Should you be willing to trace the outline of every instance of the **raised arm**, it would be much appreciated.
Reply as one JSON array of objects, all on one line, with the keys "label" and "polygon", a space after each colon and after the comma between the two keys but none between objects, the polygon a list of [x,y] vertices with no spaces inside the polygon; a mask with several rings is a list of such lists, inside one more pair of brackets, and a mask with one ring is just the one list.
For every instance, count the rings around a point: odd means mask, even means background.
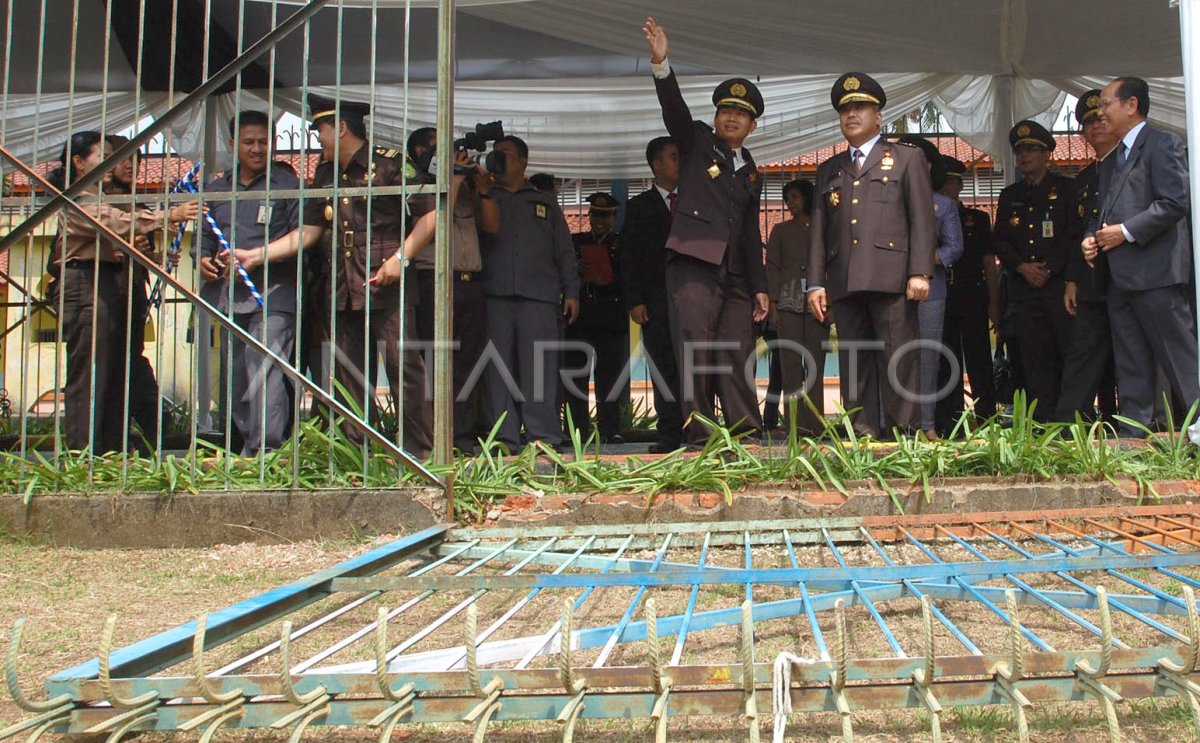
[{"label": "raised arm", "polygon": [[643,29],[650,52],[651,69],[655,79],[655,84],[665,126],[682,154],[691,151],[695,144],[695,135],[692,116],[679,88],[677,79],[669,64],[667,56],[668,46],[667,36],[664,28],[656,23],[653,18],[648,18]]}]

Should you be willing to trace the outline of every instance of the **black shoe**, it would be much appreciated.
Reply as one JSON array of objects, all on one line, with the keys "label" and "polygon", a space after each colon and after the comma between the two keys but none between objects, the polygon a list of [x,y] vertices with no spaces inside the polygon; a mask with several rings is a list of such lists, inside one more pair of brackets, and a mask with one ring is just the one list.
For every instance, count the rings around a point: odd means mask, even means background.
[{"label": "black shoe", "polygon": [[650,445],[648,451],[653,454],[665,454],[673,452],[681,448],[682,446],[681,442],[655,442]]},{"label": "black shoe", "polygon": [[626,439],[619,434],[613,434],[615,435],[601,437],[601,443],[604,444],[619,445],[627,443]]}]

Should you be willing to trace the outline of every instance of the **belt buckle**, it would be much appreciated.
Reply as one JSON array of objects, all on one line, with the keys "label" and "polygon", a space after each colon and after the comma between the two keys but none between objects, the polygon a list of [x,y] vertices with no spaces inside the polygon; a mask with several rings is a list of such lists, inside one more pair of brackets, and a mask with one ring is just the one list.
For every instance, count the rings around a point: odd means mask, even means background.
[{"label": "belt buckle", "polygon": [[345,230],[343,233],[343,248],[352,248],[354,245],[354,230]]}]

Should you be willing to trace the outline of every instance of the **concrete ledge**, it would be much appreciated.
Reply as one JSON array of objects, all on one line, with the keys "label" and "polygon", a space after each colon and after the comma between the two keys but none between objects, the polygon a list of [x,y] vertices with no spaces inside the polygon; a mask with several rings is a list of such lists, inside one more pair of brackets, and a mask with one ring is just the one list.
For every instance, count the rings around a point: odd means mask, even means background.
[{"label": "concrete ledge", "polygon": [[320,538],[331,539],[386,533],[410,532],[446,521],[444,495],[434,487],[378,490],[357,490],[202,492],[198,494],[172,494],[38,495],[26,506],[20,496],[0,496],[0,528],[14,534],[60,546],[84,548],[135,548],[202,547],[216,544],[246,542],[275,543]]},{"label": "concrete ledge", "polygon": [[875,482],[846,483],[848,493],[818,490],[810,487],[758,486],[735,493],[730,504],[721,493],[710,492],[660,493],[651,500],[642,495],[608,494],[538,496],[517,493],[496,504],[487,514],[486,524],[503,526],[530,523],[552,525],[609,524],[685,521],[760,520],[831,517],[852,517],[914,514],[1021,511],[1131,505],[1141,502],[1189,502],[1200,499],[1200,482],[1184,480],[1154,483],[1159,499],[1140,497],[1134,481],[1113,483],[1106,480],[1039,481],[1026,478],[958,478],[931,483],[929,496],[905,481],[889,482],[895,498]]},{"label": "concrete ledge", "polygon": [[[408,532],[446,521],[445,500],[440,490],[431,487],[373,490],[272,491],[177,494],[36,495],[27,508],[18,495],[0,495],[0,530],[54,545],[88,548],[204,547],[224,543],[249,542],[270,543]],[[929,496],[905,482],[888,483],[896,498],[874,482],[847,483],[848,493],[812,489],[811,484],[758,486],[734,493],[732,504],[716,492],[661,493],[654,497],[610,493],[563,495],[514,494],[496,503],[486,515],[486,525],[514,526],[523,524],[572,525],[879,516],[975,512],[1031,511],[1159,503],[1200,503],[1200,481],[1176,480],[1153,483],[1159,498],[1141,496],[1134,481],[1081,480],[1036,480],[1029,478],[964,478],[932,482]]]}]

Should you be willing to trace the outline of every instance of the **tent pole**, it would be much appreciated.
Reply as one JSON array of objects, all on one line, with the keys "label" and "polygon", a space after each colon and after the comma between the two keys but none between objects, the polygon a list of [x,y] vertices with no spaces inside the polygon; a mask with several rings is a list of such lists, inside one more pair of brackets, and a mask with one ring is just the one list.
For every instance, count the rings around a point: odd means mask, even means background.
[{"label": "tent pole", "polygon": [[[1197,0],[1172,0],[1172,4],[1178,6],[1180,18],[1181,41],[1185,87],[1186,119],[1187,140],[1189,145],[1200,143],[1200,59],[1192,47],[1200,37],[1200,8]],[[1189,182],[1192,215],[1200,214],[1200,161],[1192,155],[1189,159]],[[1200,236],[1194,228],[1191,232],[1193,255],[1193,272],[1200,263]],[[1198,301],[1200,301],[1200,283],[1196,288]],[[1196,373],[1200,378],[1200,368]]]},{"label": "tent pole", "polygon": [[[1003,140],[1007,140],[1007,136],[1015,122],[1014,102],[1013,97],[1014,78],[1011,74],[995,76],[995,130],[1001,134]],[[995,161],[1002,171],[1003,176],[1002,182],[1007,185],[1016,181],[1015,158],[1010,147],[1003,146]]]}]

